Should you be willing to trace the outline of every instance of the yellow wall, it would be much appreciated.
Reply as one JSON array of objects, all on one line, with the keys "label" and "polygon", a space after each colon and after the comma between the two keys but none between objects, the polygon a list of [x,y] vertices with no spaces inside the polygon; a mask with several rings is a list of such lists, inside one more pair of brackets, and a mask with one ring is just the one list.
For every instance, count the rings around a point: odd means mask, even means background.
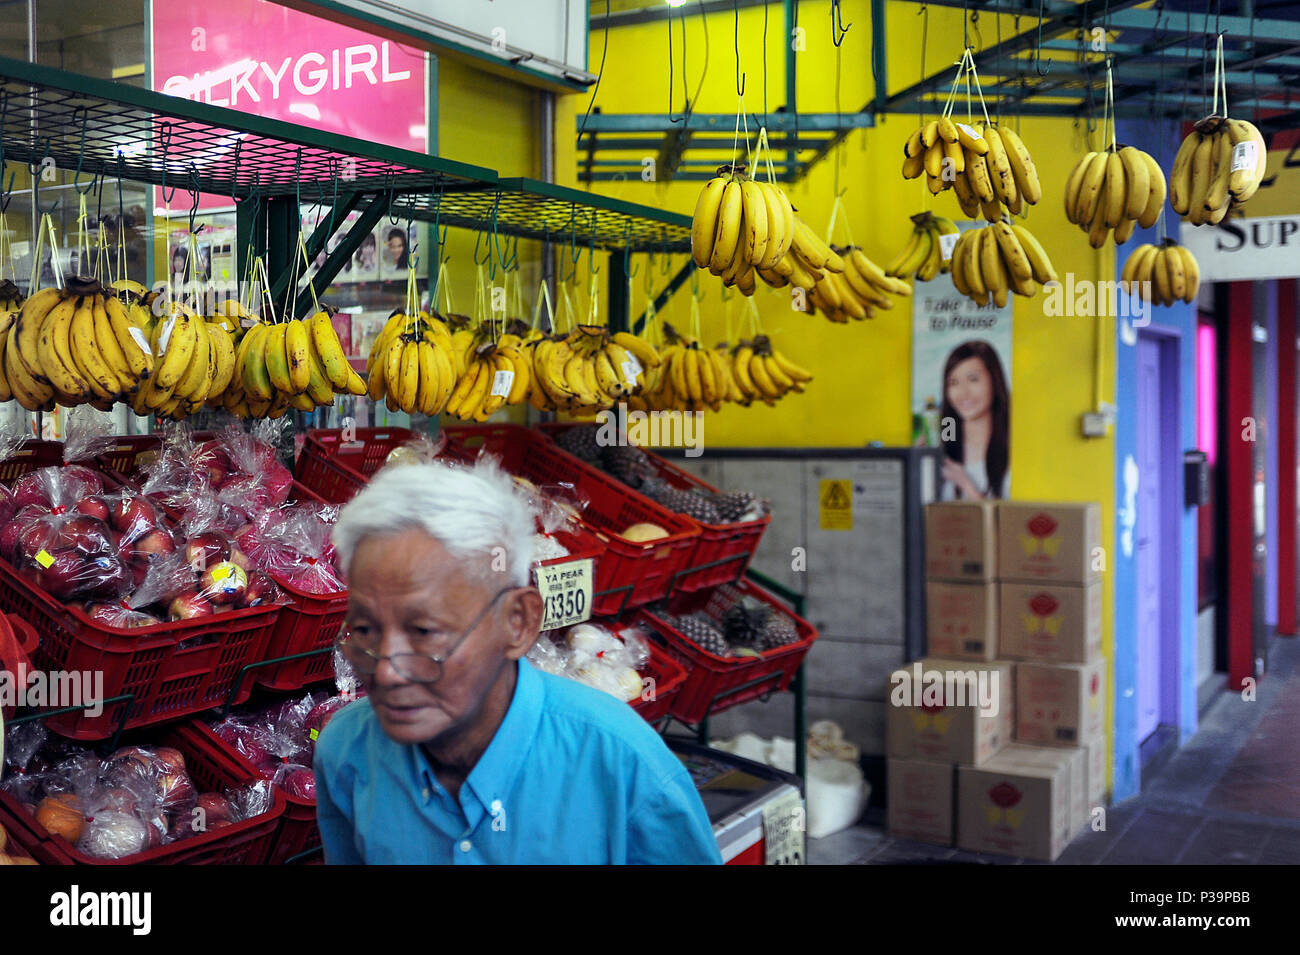
[{"label": "yellow wall", "polygon": [[[763,326],[786,352],[817,375],[807,393],[786,398],[775,407],[732,408],[710,418],[706,434],[714,446],[860,446],[873,439],[893,446],[910,441],[911,300],[867,322],[839,325],[791,311],[788,290],[774,291],[758,284]],[[1091,319],[1044,316],[1041,297],[1015,299],[1012,386],[1012,492],[1019,499],[1101,501],[1105,547],[1114,541],[1114,440],[1080,438],[1080,415],[1114,396],[1114,324]],[[825,232],[834,198],[836,170],[854,240],[879,264],[891,258],[912,229],[908,216],[927,208],[958,219],[961,213],[951,193],[932,199],[922,183],[901,178],[902,142],[918,123],[915,115],[882,116],[876,128],[852,133],[842,146],[789,191],[795,205],[815,229]],[[1084,129],[1065,119],[1025,119],[1018,127],[1037,163],[1046,196],[1025,222],[1046,248],[1059,274],[1074,272],[1076,279],[1114,278],[1114,249],[1093,252],[1083,232],[1065,221],[1059,194],[1072,166],[1087,147]],[[596,100],[605,113],[665,112],[668,102],[667,27],[661,22],[611,30],[606,67]],[[825,4],[800,4],[807,48],[798,55],[799,112],[834,112],[834,56]],[[843,43],[840,106],[856,111],[872,94],[870,47],[871,20],[867,1],[843,3],[843,22],[853,24]],[[731,114],[736,108],[731,10],[708,16],[710,53],[708,76],[695,111]],[[889,89],[896,92],[920,79],[921,27],[916,4],[887,4]],[[752,113],[762,112],[762,8],[750,8],[740,14],[741,69],[746,72],[746,107]],[[701,185],[621,182],[596,184],[600,192],[689,214]],[[929,8],[927,72],[960,58],[961,11]],[[557,173],[561,183],[577,186],[574,144],[575,118],[588,106],[587,94],[563,98],[557,109]],[[773,4],[768,25],[768,106],[773,109],[784,101],[783,56],[784,31],[779,6]],[[705,338],[723,337],[721,282],[703,272]],[[704,37],[699,15],[687,17],[688,86],[694,91],[703,59]],[[1106,577],[1104,652],[1113,647],[1113,589]],[[988,46],[996,42],[996,21],[986,14],[972,43]],[[688,290],[684,289],[667,308],[672,321],[686,321]],[[680,32],[674,31],[676,104],[681,105]],[[599,63],[602,34],[592,33],[590,58]],[[1103,362],[1099,397],[1094,366],[1100,342]],[[644,308],[645,296],[638,276],[634,309]],[[1011,18],[1004,18],[1003,37],[1012,34]]]}]

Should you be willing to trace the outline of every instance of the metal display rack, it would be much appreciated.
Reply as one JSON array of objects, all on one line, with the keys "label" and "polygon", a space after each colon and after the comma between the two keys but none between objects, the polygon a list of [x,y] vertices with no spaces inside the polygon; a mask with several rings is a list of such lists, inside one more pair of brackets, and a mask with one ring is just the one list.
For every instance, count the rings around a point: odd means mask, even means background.
[{"label": "metal display rack", "polygon": [[[237,203],[238,251],[265,254],[274,291],[286,291],[296,247],[301,198],[332,199],[331,212],[307,240],[308,257],[314,259],[354,211],[359,213],[313,278],[315,293],[320,296],[383,215],[611,252],[608,272],[610,325],[626,326],[626,254],[634,252],[684,253],[690,249],[690,217],[526,178],[503,178],[490,169],[369,142],[25,62],[0,57],[0,158],[38,170],[48,160],[81,178],[99,175],[152,184],[164,189],[228,195]],[[305,288],[297,298],[298,315],[310,307],[312,293]]]},{"label": "metal display rack", "polygon": [[[1254,119],[1266,138],[1273,131],[1300,126],[1300,110],[1292,107],[1293,91],[1300,87],[1300,19],[1215,15],[1213,4],[1171,0],[1147,7],[1139,0],[907,0],[920,11],[928,6],[963,10],[968,16],[961,40],[944,39],[942,49],[959,53],[961,44],[971,45],[980,74],[980,85],[990,113],[1086,119],[1101,112],[1107,57],[1114,69],[1114,101],[1117,118],[1189,119],[1208,88],[1207,69],[1212,72],[1216,37],[1223,34],[1226,80],[1234,114]],[[656,179],[707,180],[732,154],[734,114],[624,114],[602,113],[597,105],[588,117],[578,115],[577,170],[580,181],[639,180],[644,158],[656,159]],[[797,55],[788,41],[784,45],[784,104],[766,117],[775,175],[783,182],[798,182],[854,129],[872,127],[880,115],[941,111],[953,81],[952,57],[937,56],[935,71],[891,94],[886,55],[885,0],[872,0],[870,63],[875,84],[872,97],[857,110],[838,113],[798,113],[795,91]],[[641,9],[625,9],[603,18],[593,3],[592,30],[662,20],[672,15],[671,8],[645,0]],[[690,15],[766,5],[764,0],[700,2],[683,10]],[[781,0],[786,39],[799,21],[797,0]],[[1016,17],[1015,26],[994,39],[996,27],[979,17]],[[1107,31],[1119,38],[1095,48],[1093,42]],[[749,116],[750,130],[758,127],[760,115]],[[816,29],[824,29],[820,4]]]}]

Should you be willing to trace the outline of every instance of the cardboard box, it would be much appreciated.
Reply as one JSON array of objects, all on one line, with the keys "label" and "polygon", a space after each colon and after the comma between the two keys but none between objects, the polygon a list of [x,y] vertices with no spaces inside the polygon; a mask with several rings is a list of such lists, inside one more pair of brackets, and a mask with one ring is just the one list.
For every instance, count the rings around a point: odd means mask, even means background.
[{"label": "cardboard box", "polygon": [[1086,786],[1086,800],[1088,811],[1106,804],[1106,740],[1100,737],[1085,744]]},{"label": "cardboard box", "polygon": [[1062,583],[1085,584],[1100,577],[1094,569],[1093,551],[1101,546],[1100,506],[1095,502],[1062,503],[1002,502],[998,508],[998,572],[1001,580],[1030,582],[1051,581]]},{"label": "cardboard box", "polygon": [[953,845],[955,826],[955,774],[953,764],[906,759],[888,758],[887,763],[887,831],[891,837],[948,846]]},{"label": "cardboard box", "polygon": [[1083,749],[1050,749],[1011,744],[980,767],[958,766],[958,847],[967,851],[996,853],[1049,861],[1058,857],[1083,823]]},{"label": "cardboard box", "polygon": [[998,585],[993,583],[964,583],[928,580],[926,586],[927,651],[929,655],[942,658],[991,661],[998,657]]},{"label": "cardboard box", "polygon": [[925,509],[926,574],[928,578],[968,581],[991,581],[997,579],[996,506],[993,501],[955,501],[928,504]]},{"label": "cardboard box", "polygon": [[[887,715],[887,756],[898,758],[978,765],[1012,740],[1014,725],[1014,664],[1002,661],[992,663],[946,660],[928,657],[894,671],[886,685]],[[988,708],[981,708],[979,696],[982,683]]]},{"label": "cardboard box", "polygon": [[1023,662],[1016,664],[1016,712],[1015,739],[1021,742],[1059,746],[1083,745],[1104,737],[1103,715],[1105,658],[1085,664]]},{"label": "cardboard box", "polygon": [[1085,663],[1099,658],[1101,653],[1102,585],[1099,580],[1085,586],[1049,583],[1031,584],[1004,582],[999,585],[999,631],[998,650],[1001,657],[1022,660]]}]

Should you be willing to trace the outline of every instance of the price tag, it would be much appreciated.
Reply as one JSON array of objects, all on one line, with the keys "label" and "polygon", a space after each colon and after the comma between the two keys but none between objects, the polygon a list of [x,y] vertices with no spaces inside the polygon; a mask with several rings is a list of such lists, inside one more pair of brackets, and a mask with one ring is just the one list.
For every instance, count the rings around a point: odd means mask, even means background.
[{"label": "price tag", "polygon": [[309,732],[309,739],[314,742],[318,739],[319,735],[318,729],[312,728]]},{"label": "price tag", "polygon": [[1234,146],[1231,167],[1231,172],[1247,170],[1254,170],[1257,166],[1258,160],[1257,143],[1251,140],[1238,143]]},{"label": "price tag", "polygon": [[250,328],[259,323],[259,320],[255,317],[249,316],[241,319],[240,324],[245,328]]},{"label": "price tag", "polygon": [[501,370],[496,372],[490,392],[491,395],[505,397],[509,395],[513,380],[515,374],[513,370]]},{"label": "price tag", "polygon": [[158,343],[158,358],[165,354],[167,349],[170,338],[179,316],[174,316],[168,320],[159,336]]},{"label": "price tag", "polygon": [[629,355],[629,359],[622,363],[622,367],[623,376],[629,385],[635,386],[637,377],[642,373],[643,368],[634,356]]},{"label": "price tag", "polygon": [[960,237],[959,233],[939,235],[939,240],[941,256],[945,262],[951,259],[953,250]]},{"label": "price tag", "polygon": [[544,601],[544,618],[540,629],[549,630],[581,623],[591,617],[593,574],[593,559],[585,559],[538,567],[536,571],[538,589]]},{"label": "price tag", "polygon": [[763,824],[765,865],[806,865],[805,835],[806,829],[806,813],[800,793],[792,788],[763,805]]},{"label": "price tag", "polygon": [[223,563],[212,569],[212,575],[214,582],[219,582],[231,576],[231,569],[228,564]]},{"label": "price tag", "polygon": [[47,569],[56,561],[46,550],[42,549],[36,554],[34,558],[38,564]]},{"label": "price tag", "polygon": [[127,331],[135,343],[140,347],[141,351],[147,354],[151,353],[150,345],[147,338],[141,329],[134,326],[130,326]]},{"label": "price tag", "polygon": [[981,133],[967,124],[957,123],[956,125],[963,130],[972,138],[978,140],[983,138]]}]

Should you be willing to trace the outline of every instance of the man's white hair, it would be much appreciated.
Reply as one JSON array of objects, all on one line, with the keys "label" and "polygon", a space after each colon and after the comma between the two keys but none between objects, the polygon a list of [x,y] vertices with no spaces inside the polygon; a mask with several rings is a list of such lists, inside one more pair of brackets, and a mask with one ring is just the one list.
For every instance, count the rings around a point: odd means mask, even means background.
[{"label": "man's white hair", "polygon": [[535,546],[535,516],[526,496],[492,458],[482,457],[472,466],[450,466],[441,462],[387,466],[375,474],[369,482],[342,510],[331,535],[346,572],[357,546],[364,537],[394,534],[414,527],[426,532],[457,558],[480,558],[482,563],[469,569],[474,576],[486,577],[488,568],[508,576],[511,587],[528,585]]}]

